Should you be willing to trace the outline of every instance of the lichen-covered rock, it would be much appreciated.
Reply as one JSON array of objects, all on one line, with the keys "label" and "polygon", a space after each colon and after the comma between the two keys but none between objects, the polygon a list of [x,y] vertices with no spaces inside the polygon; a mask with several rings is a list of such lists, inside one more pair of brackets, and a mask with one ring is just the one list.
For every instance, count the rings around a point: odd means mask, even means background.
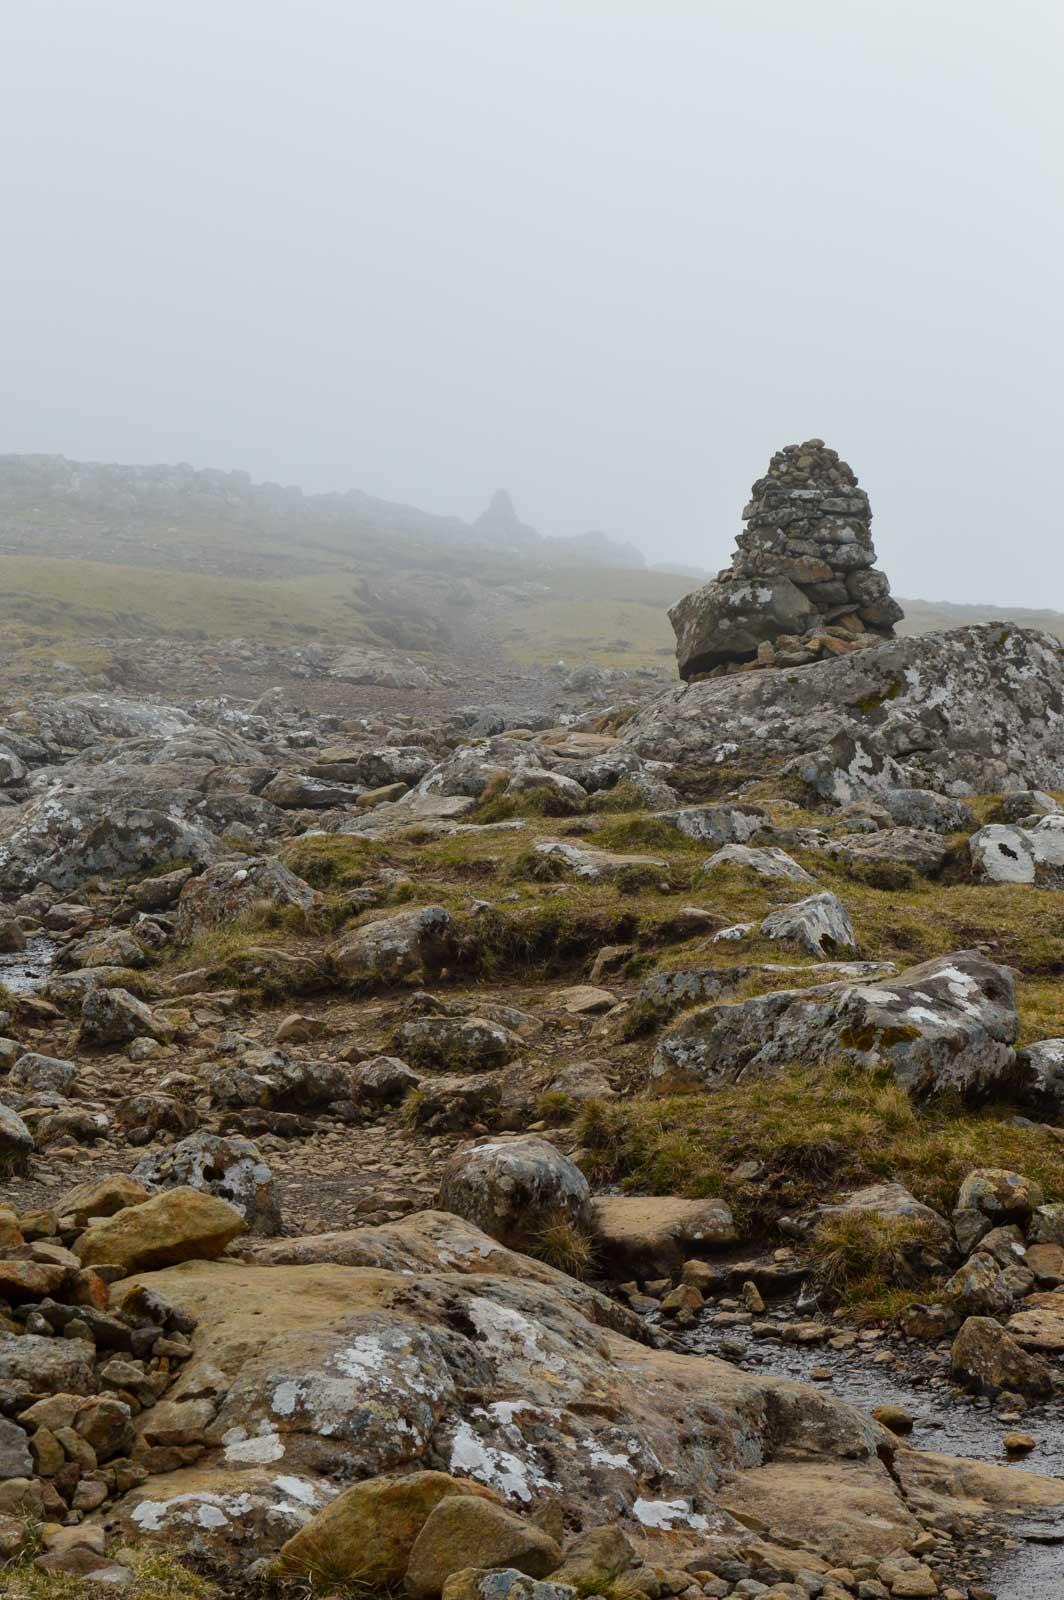
[{"label": "lichen-covered rock", "polygon": [[729,844],[745,844],[768,825],[768,816],[761,807],[750,805],[694,805],[671,810],[654,812],[651,819],[673,828],[684,837],[721,846]]},{"label": "lichen-covered rock", "polygon": [[218,1257],[230,1242],[246,1230],[246,1220],[236,1208],[224,1200],[188,1187],[171,1188],[137,1205],[125,1208],[111,1217],[93,1221],[76,1242],[74,1250],[84,1267],[106,1262],[117,1264],[129,1272]]},{"label": "lichen-covered rock", "polygon": [[1043,1191],[1038,1183],[1024,1175],[1004,1169],[988,1168],[977,1168],[967,1173],[958,1193],[956,1212],[977,1211],[994,1224],[1016,1221],[1025,1221],[1044,1200]]},{"label": "lichen-covered rock", "polygon": [[974,1252],[948,1281],[942,1290],[945,1301],[967,1316],[994,1316],[1009,1309],[1012,1299],[1000,1266],[991,1254],[980,1249]]},{"label": "lichen-covered rock", "polygon": [[312,908],[317,898],[314,890],[275,857],[266,856],[220,861],[185,882],[178,901],[175,926],[178,937],[186,940],[200,927],[230,923],[260,906],[306,912]]},{"label": "lichen-covered rock", "polygon": [[329,952],[332,963],[342,976],[351,980],[382,984],[404,982],[412,979],[431,980],[445,967],[452,954],[451,917],[443,906],[432,905],[382,917],[364,924],[335,942]]},{"label": "lichen-covered rock", "polygon": [[702,872],[708,874],[726,868],[736,868],[749,871],[764,880],[783,880],[811,884],[816,881],[809,873],[782,850],[776,847],[752,847],[740,844],[724,845],[703,863]]},{"label": "lichen-covered rock", "polygon": [[427,1016],[406,1019],[396,1030],[395,1044],[403,1059],[421,1069],[483,1072],[504,1066],[520,1052],[520,1040],[506,1027],[479,1017]]},{"label": "lichen-covered rock", "polygon": [[964,802],[928,789],[887,787],[878,793],[876,802],[885,808],[895,822],[907,828],[932,831],[943,835],[969,831],[975,827],[975,816]]},{"label": "lichen-covered rock", "polygon": [[513,1247],[534,1240],[544,1227],[560,1218],[589,1234],[594,1223],[589,1186],[581,1171],[550,1142],[534,1135],[507,1140],[494,1140],[461,1148],[449,1161],[440,1180],[441,1206],[472,1222],[493,1237]]},{"label": "lichen-covered rock", "polygon": [[807,953],[819,957],[856,950],[856,937],[845,906],[833,892],[821,892],[772,913],[762,922],[760,930],[763,936],[796,944]]},{"label": "lichen-covered rock", "polygon": [[115,877],[146,871],[164,860],[187,859],[205,863],[218,851],[218,840],[210,828],[184,815],[176,803],[168,806],[163,795],[141,801],[124,799],[113,793],[87,788],[45,793],[15,817],[13,829],[0,837],[0,893],[19,894],[42,882],[66,892],[94,876]]},{"label": "lichen-covered rock", "polygon": [[1017,1054],[1025,1073],[1024,1098],[1047,1121],[1058,1122],[1064,1114],[1064,1039],[1056,1038],[1037,1041],[1020,1049]]},{"label": "lichen-covered rock", "polygon": [[[650,1349],[590,1320],[594,1291],[517,1256],[509,1273],[505,1251],[468,1270],[469,1226],[458,1223],[456,1267],[443,1223],[437,1269],[327,1266],[260,1266],[229,1262],[195,1262],[114,1285],[115,1310],[145,1287],[199,1321],[195,1352],[182,1377],[182,1386],[209,1388],[218,1410],[207,1430],[209,1454],[191,1471],[154,1479],[128,1495],[112,1514],[119,1537],[198,1534],[216,1553],[246,1564],[247,1548],[266,1555],[296,1531],[287,1515],[269,1524],[255,1508],[268,1481],[288,1504],[305,1495],[303,1523],[334,1495],[336,1462],[355,1481],[432,1467],[484,1484],[520,1513],[545,1497],[563,1501],[578,1524],[595,1525],[609,1502],[613,1521],[649,1539],[693,1546],[712,1529],[740,1530],[716,1504],[723,1474],[802,1451],[806,1470],[821,1458],[872,1472],[888,1497],[897,1494],[876,1450],[888,1440],[877,1425],[823,1391],[738,1370],[719,1360]],[[483,1251],[500,1249],[481,1235]]]},{"label": "lichen-covered rock", "polygon": [[1064,815],[1055,813],[1044,816],[1031,827],[993,823],[981,828],[969,838],[969,849],[974,876],[979,880],[997,883],[1039,883],[1050,886],[1059,885],[1064,879]]},{"label": "lichen-covered rock", "polygon": [[869,834],[853,833],[839,836],[828,841],[825,846],[826,854],[849,865],[875,869],[884,865],[906,867],[925,875],[934,875],[941,870],[949,854],[949,843],[939,834],[929,829],[904,827],[886,828]]},{"label": "lichen-covered rock", "polygon": [[842,803],[897,787],[925,788],[955,796],[1064,785],[1064,645],[1051,636],[1005,624],[986,624],[939,634],[891,640],[800,672],[754,672],[693,684],[670,692],[639,713],[626,727],[621,738],[642,755],[681,764],[746,764],[758,771],[789,764],[821,797]]},{"label": "lichen-covered rock", "polygon": [[969,950],[931,960],[880,983],[825,985],[802,991],[778,991],[731,1004],[708,1005],[686,1014],[660,1041],[651,1068],[652,1079],[661,1093],[685,1087],[711,1087],[771,1074],[795,1062],[813,1064],[831,1057],[875,1069],[887,1068],[916,1099],[950,1091],[975,1104],[995,1095],[1019,1092],[1025,1075],[1013,1048],[1019,1029],[1011,971]]},{"label": "lichen-covered rock", "polygon": [[73,1062],[47,1056],[34,1052],[28,1052],[19,1056],[11,1070],[8,1081],[12,1086],[20,1086],[27,1089],[48,1090],[64,1096],[69,1093],[77,1078],[77,1067]]},{"label": "lichen-covered rock", "polygon": [[214,1069],[209,1080],[212,1105],[233,1109],[256,1107],[269,1110],[297,1112],[316,1109],[334,1102],[350,1100],[351,1091],[350,1069],[343,1063],[329,1060],[297,1059],[282,1048],[246,1055],[240,1063]]},{"label": "lichen-covered rock", "polygon": [[143,1160],[134,1168],[133,1179],[153,1188],[187,1187],[215,1195],[228,1202],[244,1217],[250,1235],[273,1236],[280,1231],[281,1213],[273,1173],[255,1144],[239,1135],[222,1136],[201,1131]]},{"label": "lichen-covered rock", "polygon": [[352,1074],[352,1096],[356,1101],[369,1106],[398,1105],[411,1091],[417,1088],[421,1080],[406,1062],[396,1057],[381,1055],[369,1059],[359,1064]]},{"label": "lichen-covered rock", "polygon": [[94,1390],[93,1348],[87,1341],[58,1339],[25,1333],[16,1335],[0,1331],[0,1381],[7,1395],[13,1398],[24,1395],[26,1404],[42,1394],[67,1394],[87,1396]]}]

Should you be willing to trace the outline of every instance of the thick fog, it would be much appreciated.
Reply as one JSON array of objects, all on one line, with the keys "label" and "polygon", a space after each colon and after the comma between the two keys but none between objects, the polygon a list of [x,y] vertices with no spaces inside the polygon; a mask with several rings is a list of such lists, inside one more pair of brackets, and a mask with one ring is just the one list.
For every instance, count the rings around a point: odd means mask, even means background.
[{"label": "thick fog", "polygon": [[641,545],[649,558],[723,564],[750,484],[777,446],[819,434],[849,459],[872,497],[881,562],[900,594],[1064,607],[1061,501],[1062,19],[1059,0],[804,0],[118,0],[39,0],[6,9],[0,75],[2,186],[0,449],[115,460],[188,460],[317,488],[353,487],[471,518],[500,484],[544,533],[600,528]]}]

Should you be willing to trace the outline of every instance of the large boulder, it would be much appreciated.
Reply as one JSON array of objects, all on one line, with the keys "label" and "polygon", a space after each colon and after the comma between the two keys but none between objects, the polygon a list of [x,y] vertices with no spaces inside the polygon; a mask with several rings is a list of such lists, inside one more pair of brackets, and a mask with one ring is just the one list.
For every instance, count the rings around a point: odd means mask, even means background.
[{"label": "large boulder", "polygon": [[688,1199],[671,1196],[613,1196],[595,1198],[593,1208],[597,1259],[618,1279],[652,1279],[676,1274],[689,1256],[726,1248],[738,1241],[739,1235],[730,1208],[720,1199]]},{"label": "large boulder", "polygon": [[594,1224],[589,1185],[580,1170],[551,1143],[535,1135],[463,1147],[449,1161],[440,1180],[441,1206],[472,1222],[496,1239],[515,1247],[534,1241],[546,1226],[561,1220],[588,1234]]},{"label": "large boulder", "polygon": [[771,913],[761,924],[760,931],[762,936],[795,944],[806,953],[822,958],[826,955],[851,952],[856,949],[856,937],[846,908],[834,893],[822,892]]},{"label": "large boulder", "polygon": [[28,1051],[17,1058],[8,1077],[9,1084],[29,1090],[47,1090],[62,1096],[67,1096],[74,1085],[77,1075],[77,1068],[73,1062]]},{"label": "large boulder", "polygon": [[830,984],[806,990],[770,992],[741,1002],[704,1006],[687,1014],[660,1041],[650,1071],[658,1091],[715,1086],[775,1073],[795,1062],[813,1064],[830,1057],[875,1069],[890,1069],[898,1083],[918,1099],[950,1091],[973,1103],[1019,1090],[1026,1076],[1013,1048],[1019,1029],[1011,971],[970,950],[934,959],[902,972],[897,978],[871,984]]},{"label": "large boulder", "polygon": [[344,1063],[330,1060],[298,1059],[284,1049],[275,1048],[245,1056],[240,1062],[215,1068],[210,1076],[210,1097],[213,1105],[229,1109],[257,1108],[274,1111],[303,1112],[351,1098],[351,1070]]},{"label": "large boulder", "polygon": [[331,961],[341,976],[357,984],[381,984],[434,979],[446,965],[452,954],[451,919],[445,908],[437,904],[379,917],[345,934],[329,948]]},{"label": "large boulder", "polygon": [[1064,787],[1064,645],[1052,636],[994,622],[934,635],[892,640],[798,671],[749,672],[689,685],[670,692],[639,713],[625,728],[621,739],[643,755],[684,765],[725,763],[758,772],[787,763],[821,796],[842,804],[873,791],[903,787],[925,788],[955,796],[1022,789]]},{"label": "large boulder", "polygon": [[396,1029],[395,1044],[402,1058],[417,1068],[428,1069],[479,1072],[503,1067],[519,1053],[520,1041],[509,1029],[500,1024],[478,1017],[429,1016],[409,1018]]},{"label": "large boulder", "polygon": [[762,642],[770,642],[782,635],[801,636],[817,617],[816,607],[798,585],[783,574],[774,577],[722,582],[716,579],[678,601],[669,614],[676,636],[676,648],[681,677],[688,679],[724,663],[754,658]]},{"label": "large boulder", "polygon": [[238,1135],[223,1136],[201,1131],[144,1159],[134,1168],[133,1179],[153,1189],[185,1187],[215,1195],[232,1205],[245,1220],[250,1234],[270,1237],[280,1231],[280,1206],[272,1172],[254,1143]]},{"label": "large boulder", "polygon": [[317,897],[314,890],[275,857],[265,856],[219,861],[198,876],[189,878],[181,890],[174,926],[179,937],[188,938],[202,926],[229,924],[256,909],[310,911]]},{"label": "large boulder", "polygon": [[1036,1041],[1020,1049],[1018,1055],[1026,1074],[1025,1099],[1042,1114],[1045,1119],[1056,1122],[1064,1115],[1064,1037]]},{"label": "large boulder", "polygon": [[973,874],[978,880],[997,883],[1039,884],[1058,887],[1064,880],[1064,815],[1053,813],[1042,817],[1031,826],[988,824],[972,835],[968,842]]},{"label": "large boulder", "polygon": [[24,1121],[14,1110],[0,1102],[0,1177],[23,1170],[34,1147],[33,1137]]},{"label": "large boulder", "polygon": [[186,817],[175,803],[168,804],[164,795],[133,799],[88,788],[47,792],[16,815],[15,824],[0,841],[0,893],[20,894],[43,882],[66,893],[92,877],[119,877],[146,871],[169,859],[207,863],[220,847],[214,832],[201,822]]},{"label": "large boulder", "polygon": [[436,1600],[450,1575],[467,1569],[513,1568],[531,1577],[543,1578],[561,1562],[561,1548],[548,1533],[493,1500],[469,1496],[446,1496],[429,1514],[412,1548],[404,1585],[412,1600]]},{"label": "large boulder", "polygon": [[121,1046],[139,1038],[150,1038],[162,1043],[168,1042],[174,1035],[174,1026],[163,1017],[159,1017],[142,1001],[124,989],[96,987],[86,993],[81,1009],[80,1041],[85,1045],[103,1047]]},{"label": "large boulder", "polygon": [[224,1200],[189,1187],[170,1188],[137,1205],[126,1207],[109,1218],[95,1219],[77,1241],[73,1249],[84,1267],[109,1262],[131,1272],[199,1259],[212,1259],[222,1254],[227,1245],[247,1229],[245,1219],[237,1209]]},{"label": "large boulder", "polygon": [[[438,1267],[269,1266],[198,1261],[117,1283],[112,1292],[116,1311],[148,1289],[199,1322],[193,1358],[182,1373],[182,1389],[210,1396],[215,1414],[205,1429],[209,1453],[193,1468],[153,1479],[129,1493],[113,1514],[116,1535],[207,1540],[211,1549],[246,1565],[247,1549],[268,1555],[335,1496],[338,1463],[348,1481],[434,1468],[486,1485],[513,1509],[525,1513],[545,1498],[562,1501],[578,1526],[599,1523],[606,1503],[615,1521],[652,1542],[695,1549],[710,1528],[739,1530],[716,1504],[722,1474],[798,1453],[871,1471],[887,1496],[897,1494],[877,1451],[890,1445],[880,1427],[825,1392],[738,1370],[717,1359],[656,1350],[613,1332],[589,1313],[604,1297],[547,1269],[506,1253],[461,1223],[453,1245],[440,1223]],[[269,1520],[265,1504],[287,1507]]]}]

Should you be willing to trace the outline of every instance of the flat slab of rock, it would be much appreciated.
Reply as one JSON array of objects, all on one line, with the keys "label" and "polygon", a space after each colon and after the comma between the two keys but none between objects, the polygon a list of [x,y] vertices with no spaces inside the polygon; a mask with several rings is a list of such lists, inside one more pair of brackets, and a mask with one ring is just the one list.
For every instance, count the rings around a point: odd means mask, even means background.
[{"label": "flat slab of rock", "polygon": [[1023,1302],[1022,1309],[1013,1314],[1006,1323],[1007,1330],[1024,1349],[1052,1354],[1064,1353],[1064,1288],[1030,1295]]},{"label": "flat slab of rock", "polygon": [[782,880],[812,884],[816,879],[781,849],[774,847],[752,847],[740,844],[730,844],[722,847],[702,865],[702,873],[709,874],[724,868],[736,868],[748,871],[765,880]]},{"label": "flat slab of rock", "polygon": [[664,859],[646,855],[634,855],[613,853],[588,846],[573,844],[567,840],[539,840],[533,847],[536,854],[572,873],[574,877],[594,882],[612,878],[632,869],[665,869],[667,864]]},{"label": "flat slab of rock", "polygon": [[732,1213],[723,1201],[660,1197],[605,1196],[594,1200],[594,1221],[598,1256],[613,1274],[625,1277],[650,1278],[674,1274],[688,1257],[732,1245],[739,1238]]}]

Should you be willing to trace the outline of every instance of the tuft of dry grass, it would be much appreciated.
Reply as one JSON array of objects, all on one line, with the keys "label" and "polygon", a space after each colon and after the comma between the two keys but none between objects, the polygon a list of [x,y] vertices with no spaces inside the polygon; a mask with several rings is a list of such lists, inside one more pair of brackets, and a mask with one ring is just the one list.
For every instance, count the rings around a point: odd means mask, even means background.
[{"label": "tuft of dry grass", "polygon": [[935,1298],[934,1285],[940,1277],[934,1269],[941,1256],[941,1241],[932,1224],[918,1217],[886,1217],[871,1213],[855,1212],[848,1215],[824,1218],[813,1233],[809,1244],[815,1260],[815,1284],[829,1301],[850,1306],[864,1304],[871,1298],[898,1288],[918,1290],[922,1298]]},{"label": "tuft of dry grass", "polygon": [[[126,1600],[223,1600],[223,1593],[214,1583],[192,1571],[175,1551],[166,1548],[146,1547],[131,1556],[132,1581],[120,1590]],[[105,1592],[99,1585],[87,1585],[84,1577],[72,1574],[50,1574],[38,1571],[32,1563],[40,1548],[31,1546],[24,1554],[0,1566],[0,1594],[7,1600],[85,1600],[89,1588]]]},{"label": "tuft of dry grass", "polygon": [[577,1224],[564,1211],[559,1209],[547,1217],[531,1236],[525,1247],[529,1254],[574,1278],[584,1279],[590,1271],[594,1261],[594,1243],[588,1232]]}]

